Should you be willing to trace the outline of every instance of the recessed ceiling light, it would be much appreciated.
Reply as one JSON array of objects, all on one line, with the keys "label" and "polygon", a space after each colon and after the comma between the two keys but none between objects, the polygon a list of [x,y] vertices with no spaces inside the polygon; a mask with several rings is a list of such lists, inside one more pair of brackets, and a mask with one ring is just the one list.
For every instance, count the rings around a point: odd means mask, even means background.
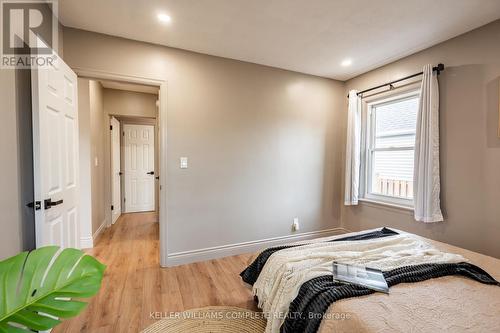
[{"label": "recessed ceiling light", "polygon": [[157,15],[159,21],[163,23],[170,23],[171,21],[171,17],[169,15],[162,13],[161,13]]},{"label": "recessed ceiling light", "polygon": [[346,67],[351,65],[352,64],[352,60],[350,59],[345,59],[341,62],[341,66]]}]

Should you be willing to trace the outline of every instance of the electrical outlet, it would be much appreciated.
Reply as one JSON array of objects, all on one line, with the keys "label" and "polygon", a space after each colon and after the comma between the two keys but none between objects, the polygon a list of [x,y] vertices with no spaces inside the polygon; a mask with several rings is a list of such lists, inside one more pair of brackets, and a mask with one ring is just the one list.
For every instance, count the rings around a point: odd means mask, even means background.
[{"label": "electrical outlet", "polygon": [[293,219],[292,230],[294,231],[298,231],[299,229],[300,231],[299,220],[297,217]]}]

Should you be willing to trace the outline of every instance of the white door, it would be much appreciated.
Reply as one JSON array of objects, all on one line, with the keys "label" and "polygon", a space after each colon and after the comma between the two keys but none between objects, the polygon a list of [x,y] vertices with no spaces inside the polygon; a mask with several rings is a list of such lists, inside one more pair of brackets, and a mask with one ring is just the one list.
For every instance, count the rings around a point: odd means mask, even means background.
[{"label": "white door", "polygon": [[32,70],[33,143],[34,165],[35,215],[36,246],[57,245],[63,247],[80,247],[79,240],[79,222],[78,199],[79,195],[78,172],[79,159],[78,154],[78,129],[77,76],[59,57],[50,68]]},{"label": "white door", "polygon": [[115,117],[111,117],[111,168],[112,176],[111,174],[112,188],[112,223],[114,224],[118,218],[121,214],[121,171],[120,140],[120,123]]},{"label": "white door", "polygon": [[154,152],[155,154],[154,143],[155,139],[154,132],[154,126],[148,125],[136,125],[126,124],[123,126],[124,136],[124,152],[125,194],[125,212],[155,211],[155,205],[154,190],[155,178],[154,171],[155,159]]}]

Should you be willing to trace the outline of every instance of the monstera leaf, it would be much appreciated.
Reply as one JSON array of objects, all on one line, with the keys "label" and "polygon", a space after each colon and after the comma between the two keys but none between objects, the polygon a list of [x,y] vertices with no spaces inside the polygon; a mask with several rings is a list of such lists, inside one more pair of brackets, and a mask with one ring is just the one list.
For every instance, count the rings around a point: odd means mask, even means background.
[{"label": "monstera leaf", "polygon": [[81,312],[87,304],[75,299],[90,297],[96,294],[100,288],[105,266],[95,259],[79,250],[70,248],[59,251],[58,247],[50,246],[37,249],[31,252],[24,252],[0,262],[0,332],[24,333],[29,332],[47,330],[59,324],[61,319],[75,316]]}]

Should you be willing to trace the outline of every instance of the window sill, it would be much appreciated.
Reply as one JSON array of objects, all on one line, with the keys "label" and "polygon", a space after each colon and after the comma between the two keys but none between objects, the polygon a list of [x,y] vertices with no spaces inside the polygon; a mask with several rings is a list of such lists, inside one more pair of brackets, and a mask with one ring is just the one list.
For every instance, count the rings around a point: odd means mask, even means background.
[{"label": "window sill", "polygon": [[374,207],[377,208],[382,208],[388,210],[407,213],[410,215],[412,215],[414,211],[414,207],[405,206],[392,203],[385,202],[364,198],[357,199],[361,204]]}]

